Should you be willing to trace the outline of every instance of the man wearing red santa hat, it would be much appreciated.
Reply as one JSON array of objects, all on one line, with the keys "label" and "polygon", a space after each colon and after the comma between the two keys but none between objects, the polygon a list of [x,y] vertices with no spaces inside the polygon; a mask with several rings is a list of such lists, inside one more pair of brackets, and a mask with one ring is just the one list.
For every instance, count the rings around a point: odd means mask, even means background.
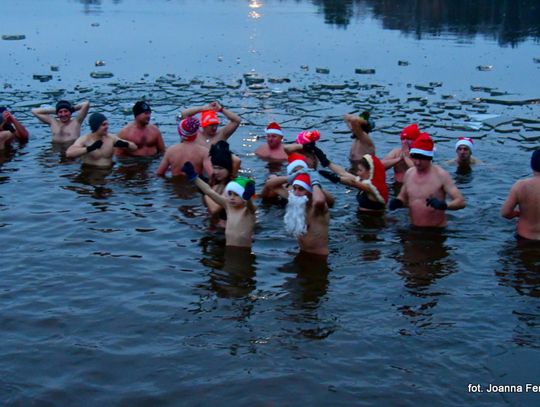
[{"label": "man wearing red santa hat", "polygon": [[271,122],[265,129],[266,139],[266,143],[260,146],[256,149],[255,154],[260,158],[271,161],[287,161],[287,155],[285,151],[282,143],[283,137],[283,133],[281,128],[279,124],[275,122]]},{"label": "man wearing red santa hat", "polygon": [[[412,225],[420,227],[443,227],[447,225],[445,210],[458,210],[465,207],[465,200],[447,172],[437,165],[432,164],[434,144],[428,133],[422,133],[414,142],[410,150],[410,155],[415,165],[405,173],[403,186],[397,198],[390,201],[388,209],[393,210],[408,206]],[[451,200],[447,202],[446,198],[447,194]]]}]

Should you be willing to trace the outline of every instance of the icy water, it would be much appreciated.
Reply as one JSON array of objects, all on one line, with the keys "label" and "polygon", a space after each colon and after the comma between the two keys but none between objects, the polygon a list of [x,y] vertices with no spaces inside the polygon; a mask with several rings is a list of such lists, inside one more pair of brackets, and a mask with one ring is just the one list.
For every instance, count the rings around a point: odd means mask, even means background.
[{"label": "icy water", "polygon": [[[525,386],[540,383],[540,250],[538,245],[518,245],[513,237],[515,223],[499,218],[500,207],[514,181],[530,174],[529,157],[540,141],[538,17],[536,2],[443,2],[401,2],[399,7],[376,1],[336,2],[308,1],[57,1],[18,1],[4,5],[2,35],[26,35],[22,40],[0,40],[0,47],[11,63],[2,63],[0,104],[7,105],[30,130],[30,142],[2,153],[0,169],[0,240],[3,254],[0,277],[0,400],[3,405],[40,406],[95,405],[533,405],[540,397]],[[31,107],[54,104],[60,98],[91,101],[91,111],[105,111],[114,132],[130,120],[133,101],[146,97],[168,146],[176,143],[175,116],[182,108],[218,100],[242,117],[243,124],[229,141],[242,160],[243,172],[255,178],[259,192],[269,173],[285,171],[257,160],[252,152],[264,141],[263,129],[270,120],[279,120],[290,142],[301,129],[316,128],[322,132],[322,144],[332,160],[346,166],[350,139],[341,118],[344,113],[370,109],[378,125],[372,134],[380,157],[398,145],[400,129],[413,121],[432,134],[437,144],[436,162],[448,170],[467,200],[467,209],[449,213],[449,227],[439,232],[411,229],[405,211],[388,213],[383,219],[357,216],[355,194],[331,184],[324,184],[338,199],[331,212],[330,253],[327,264],[297,256],[296,242],[286,235],[282,224],[283,209],[258,203],[258,223],[251,255],[224,248],[224,234],[209,225],[199,194],[192,187],[153,175],[159,160],[121,161],[110,172],[87,171],[50,142],[50,131],[29,114]],[[459,174],[445,162],[453,157],[455,139],[463,135],[474,137],[479,164],[468,174]],[[487,393],[489,385],[521,385],[523,393]],[[259,86],[246,86],[245,73],[265,78]],[[112,78],[93,79],[91,72],[112,72]],[[52,75],[52,80],[41,82],[32,75]],[[357,74],[355,69],[373,69],[372,74]]]}]

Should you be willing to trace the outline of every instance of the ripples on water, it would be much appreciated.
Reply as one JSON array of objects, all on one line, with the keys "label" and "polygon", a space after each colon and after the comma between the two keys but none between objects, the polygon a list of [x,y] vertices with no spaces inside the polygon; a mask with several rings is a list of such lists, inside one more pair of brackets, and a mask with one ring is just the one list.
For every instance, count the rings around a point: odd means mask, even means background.
[{"label": "ripples on water", "polygon": [[[170,405],[229,404],[378,404],[383,400],[393,404],[461,404],[465,401],[503,402],[508,399],[493,395],[467,395],[467,383],[510,383],[534,380],[537,363],[540,315],[538,301],[540,278],[538,248],[517,246],[512,237],[514,224],[499,218],[499,208],[513,181],[528,174],[529,152],[538,145],[538,113],[535,105],[506,105],[481,101],[486,92],[472,91],[467,101],[443,97],[435,85],[424,90],[348,80],[325,84],[264,84],[255,88],[230,86],[215,79],[186,81],[169,75],[149,84],[112,82],[92,89],[56,90],[54,98],[43,92],[9,91],[2,96],[31,131],[31,143],[4,154],[0,170],[0,204],[3,262],[0,293],[3,352],[0,364],[0,396],[9,404],[34,405],[126,404]],[[345,165],[350,139],[340,116],[347,111],[371,109],[378,125],[373,137],[381,157],[398,144],[399,130],[415,120],[437,140],[437,163],[452,158],[455,138],[465,134],[475,137],[480,164],[470,174],[457,174],[446,164],[469,203],[465,210],[449,214],[449,226],[444,232],[409,229],[406,211],[388,213],[383,220],[357,215],[354,195],[342,187],[324,185],[338,197],[332,212],[330,254],[327,264],[297,255],[295,242],[283,232],[283,209],[259,204],[256,240],[251,254],[224,247],[224,234],[209,226],[200,196],[192,186],[153,176],[159,160],[125,160],[108,171],[88,170],[64,156],[63,148],[49,145],[49,132],[28,114],[31,107],[60,98],[92,101],[92,111],[104,111],[114,132],[131,119],[129,109],[134,100],[147,96],[167,144],[177,143],[174,118],[180,108],[217,99],[242,116],[244,124],[231,139],[232,149],[242,157],[244,172],[255,177],[259,191],[269,171],[284,171],[257,160],[252,154],[268,121],[279,120],[289,141],[302,129],[315,127],[323,132],[322,146],[334,161]],[[512,117],[504,123],[490,125],[469,118],[478,112]],[[517,368],[510,361],[514,356],[523,363]]]}]

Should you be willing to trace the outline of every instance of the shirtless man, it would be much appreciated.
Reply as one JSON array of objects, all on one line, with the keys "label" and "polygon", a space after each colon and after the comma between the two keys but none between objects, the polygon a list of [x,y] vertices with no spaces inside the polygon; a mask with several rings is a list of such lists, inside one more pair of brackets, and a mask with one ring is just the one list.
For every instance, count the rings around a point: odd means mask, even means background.
[{"label": "shirtless man", "polygon": [[301,253],[306,253],[327,257],[329,253],[328,244],[328,233],[330,217],[328,207],[325,196],[321,188],[318,174],[311,169],[306,172],[301,172],[296,175],[292,181],[292,191],[289,191],[289,196],[284,219],[287,232],[297,238]]},{"label": "shirtless man", "polygon": [[[33,115],[37,117],[40,121],[49,125],[52,132],[52,141],[56,143],[70,143],[80,137],[81,126],[85,119],[90,106],[89,102],[85,101],[74,106],[69,102],[61,99],[56,105],[56,109],[44,108],[35,108],[31,111]],[[78,111],[76,118],[72,120],[72,112]],[[56,112],[57,118],[51,116]]]},{"label": "shirtless man", "polygon": [[208,175],[212,171],[210,162],[206,160],[209,150],[195,142],[200,125],[199,120],[192,116],[182,119],[177,128],[181,142],[168,148],[156,172],[157,176],[164,176],[170,167],[172,177],[183,175],[182,167],[187,161],[191,161],[197,173],[202,174],[203,167]]},{"label": "shirtless man", "polygon": [[[194,115],[200,113],[201,117],[200,122],[201,124],[196,141],[199,144],[209,149],[210,144],[214,144],[220,140],[226,140],[234,133],[241,123],[241,118],[236,114],[229,110],[224,108],[219,102],[215,101],[209,104],[202,106],[188,108],[182,112],[182,118],[186,118]],[[230,122],[218,130],[218,126],[220,122],[217,114],[218,112],[222,113]]]},{"label": "shirtless man", "polygon": [[374,129],[375,124],[371,118],[370,120],[370,115],[367,111],[358,116],[350,114],[344,114],[344,121],[352,132],[353,144],[352,142],[349,158],[352,163],[356,163],[360,161],[365,154],[370,154],[375,155],[375,146],[369,135],[370,132]]},{"label": "shirtless man", "polygon": [[[517,181],[512,187],[506,200],[501,209],[501,215],[508,219],[519,217],[516,234],[518,238],[523,239],[540,241],[540,148],[532,153],[531,162],[531,167],[533,171],[533,177]],[[516,210],[516,206],[520,207]]]},{"label": "shirtless man", "polygon": [[420,133],[419,129],[416,123],[413,123],[403,129],[400,135],[401,143],[401,147],[392,150],[381,160],[386,170],[393,167],[394,168],[394,181],[397,183],[402,184],[405,173],[408,169],[414,166],[414,164],[410,156],[410,149],[413,142],[419,137]]},{"label": "shirtless man", "polygon": [[4,107],[0,107],[0,150],[4,150],[8,146],[12,140],[17,140],[22,143],[28,142],[29,134],[27,130],[16,118],[13,114]]},{"label": "shirtless man", "polygon": [[[465,207],[465,200],[447,172],[437,165],[432,164],[433,152],[433,141],[427,133],[423,133],[413,142],[410,153],[414,166],[405,173],[403,186],[397,198],[390,201],[388,209],[393,210],[408,206],[412,225],[420,227],[445,227],[447,222],[444,210],[458,210]],[[451,201],[446,202],[446,195],[450,195]]]},{"label": "shirtless man", "polygon": [[131,141],[137,145],[137,150],[132,152],[125,149],[115,149],[115,154],[118,156],[153,156],[159,153],[160,154],[165,152],[165,145],[160,130],[154,124],[150,124],[151,112],[150,106],[144,101],[139,101],[134,104],[133,109],[134,121],[123,127],[118,133],[118,137],[126,140]]},{"label": "shirtless man", "polygon": [[108,133],[108,122],[105,116],[100,113],[93,113],[89,118],[89,125],[92,132],[79,138],[66,150],[66,155],[69,159],[81,156],[83,164],[88,165],[107,168],[113,165],[112,157],[114,148],[126,148],[132,151],[136,150],[137,146],[132,142],[121,139],[115,135]]},{"label": "shirtless man", "polygon": [[279,161],[279,162],[287,160],[287,154],[284,149],[282,142],[283,138],[283,133],[281,128],[277,122],[271,122],[265,130],[266,138],[266,144],[261,145],[256,149],[255,153],[259,158],[271,161]]},{"label": "shirtless man", "polygon": [[187,176],[190,182],[194,182],[197,187],[207,196],[208,196],[225,209],[227,215],[227,219],[225,231],[226,241],[226,246],[230,246],[247,248],[251,248],[253,240],[253,236],[256,220],[256,209],[251,199],[255,193],[255,184],[253,180],[243,177],[238,177],[229,182],[225,189],[227,198],[212,189],[207,183],[200,179],[194,169],[192,164],[188,161],[183,165],[182,170]]}]

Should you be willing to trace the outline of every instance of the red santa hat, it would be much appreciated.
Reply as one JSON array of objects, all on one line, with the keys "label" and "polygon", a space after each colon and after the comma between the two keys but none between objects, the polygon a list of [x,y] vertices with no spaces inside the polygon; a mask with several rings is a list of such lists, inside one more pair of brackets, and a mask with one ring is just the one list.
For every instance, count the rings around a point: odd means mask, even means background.
[{"label": "red santa hat", "polygon": [[401,140],[408,140],[413,141],[417,139],[420,135],[421,134],[417,124],[413,123],[403,129],[400,135]]},{"label": "red santa hat", "polygon": [[265,134],[268,135],[272,134],[276,135],[283,136],[283,133],[281,128],[279,124],[275,122],[270,122],[272,123],[269,123],[265,130]]},{"label": "red santa hat", "polygon": [[368,162],[370,168],[369,171],[369,179],[361,181],[362,183],[368,186],[375,197],[380,203],[385,204],[388,202],[388,191],[386,181],[386,174],[384,166],[380,160],[374,155],[366,154],[362,157]]},{"label": "red santa hat", "polygon": [[311,193],[312,191],[311,183],[309,175],[305,173],[300,173],[302,174],[299,174],[295,177],[293,182],[292,185],[297,185],[303,188],[307,191]]},{"label": "red santa hat", "polygon": [[305,157],[302,155],[297,153],[293,153],[288,156],[287,174],[291,174],[295,168],[299,166],[305,169],[309,168],[308,167]]},{"label": "red santa hat", "polygon": [[413,155],[413,154],[425,156],[427,158],[433,158],[434,152],[433,153],[434,147],[434,143],[429,134],[427,133],[421,133],[420,135],[413,143],[410,150],[410,154]]},{"label": "red santa hat", "polygon": [[473,141],[471,138],[465,137],[459,137],[458,141],[456,142],[455,149],[457,150],[459,146],[464,146],[468,147],[472,155],[473,149]]}]

